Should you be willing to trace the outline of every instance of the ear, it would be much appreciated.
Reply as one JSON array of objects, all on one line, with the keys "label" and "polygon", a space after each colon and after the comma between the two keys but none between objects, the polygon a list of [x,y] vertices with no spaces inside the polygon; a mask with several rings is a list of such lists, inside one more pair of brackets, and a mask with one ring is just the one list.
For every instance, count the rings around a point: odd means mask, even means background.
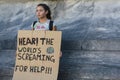
[{"label": "ear", "polygon": [[47,16],[48,13],[48,10],[45,12]]}]

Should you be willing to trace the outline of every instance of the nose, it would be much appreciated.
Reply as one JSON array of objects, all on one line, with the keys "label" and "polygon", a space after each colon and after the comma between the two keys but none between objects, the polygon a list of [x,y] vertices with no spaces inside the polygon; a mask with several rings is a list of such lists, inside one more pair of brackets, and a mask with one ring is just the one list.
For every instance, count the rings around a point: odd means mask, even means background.
[{"label": "nose", "polygon": [[39,15],[40,13],[38,10],[37,14]]}]

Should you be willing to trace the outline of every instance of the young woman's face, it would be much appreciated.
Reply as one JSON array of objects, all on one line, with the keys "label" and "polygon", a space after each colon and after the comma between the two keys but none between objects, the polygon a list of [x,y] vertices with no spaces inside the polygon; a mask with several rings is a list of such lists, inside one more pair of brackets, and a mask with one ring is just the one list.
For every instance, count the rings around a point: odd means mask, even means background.
[{"label": "young woman's face", "polygon": [[36,16],[40,19],[45,18],[47,14],[47,10],[46,12],[45,10],[42,6],[38,6],[36,9]]}]

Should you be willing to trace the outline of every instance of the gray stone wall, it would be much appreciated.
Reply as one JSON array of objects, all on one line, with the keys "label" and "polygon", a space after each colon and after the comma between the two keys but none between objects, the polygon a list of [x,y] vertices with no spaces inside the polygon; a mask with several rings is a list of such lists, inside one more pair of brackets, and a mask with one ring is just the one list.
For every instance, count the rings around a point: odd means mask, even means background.
[{"label": "gray stone wall", "polygon": [[63,55],[60,62],[60,67],[58,80],[120,80],[120,27],[120,1],[118,0],[49,0],[43,1],[45,0],[0,0],[0,80],[11,80],[13,75],[13,71],[15,63],[16,40],[16,38],[18,30],[31,30],[30,25],[31,25],[33,21],[37,20],[36,16],[35,15],[35,8],[38,3],[45,3],[49,5],[52,11],[52,16],[55,21],[57,28],[63,32],[62,37],[62,44],[61,48],[62,48]]}]

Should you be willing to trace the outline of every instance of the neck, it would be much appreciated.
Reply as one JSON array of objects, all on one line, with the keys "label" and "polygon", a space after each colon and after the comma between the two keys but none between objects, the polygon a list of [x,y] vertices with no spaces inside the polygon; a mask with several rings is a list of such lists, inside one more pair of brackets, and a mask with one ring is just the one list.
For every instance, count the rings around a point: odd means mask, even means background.
[{"label": "neck", "polygon": [[47,21],[48,19],[46,17],[44,18],[39,19],[39,22],[43,23]]}]

